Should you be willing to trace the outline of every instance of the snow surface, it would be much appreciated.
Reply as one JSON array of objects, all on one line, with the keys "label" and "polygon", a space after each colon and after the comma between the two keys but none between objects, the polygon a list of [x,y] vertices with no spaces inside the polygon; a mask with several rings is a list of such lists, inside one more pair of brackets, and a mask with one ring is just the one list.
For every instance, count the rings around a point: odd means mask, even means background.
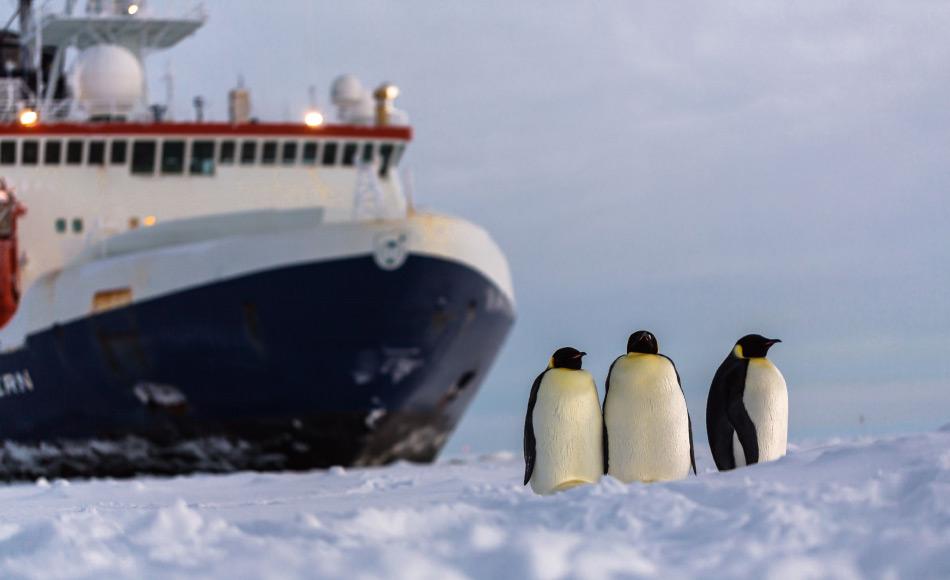
[{"label": "snow surface", "polygon": [[[504,453],[425,466],[401,464],[388,468],[271,474],[245,473],[115,481],[44,481],[0,487],[0,578],[202,577],[227,578],[479,578],[732,577],[767,578],[950,578],[950,427],[937,432],[888,439],[840,441],[794,449],[782,460],[722,474],[706,472],[682,482],[627,486],[611,478],[550,497],[537,497],[520,484],[523,466],[520,456]],[[699,457],[700,467],[712,465],[707,455]]]}]

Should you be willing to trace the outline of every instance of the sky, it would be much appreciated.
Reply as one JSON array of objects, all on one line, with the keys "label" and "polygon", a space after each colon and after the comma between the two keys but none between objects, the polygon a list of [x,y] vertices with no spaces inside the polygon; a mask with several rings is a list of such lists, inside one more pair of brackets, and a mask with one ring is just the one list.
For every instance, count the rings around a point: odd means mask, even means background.
[{"label": "sky", "polygon": [[388,79],[403,89],[398,103],[412,118],[416,138],[407,156],[417,205],[466,217],[488,229],[509,257],[517,296],[518,322],[473,406],[450,443],[449,452],[518,449],[529,387],[556,348],[570,344],[590,353],[585,362],[601,389],[610,362],[623,352],[629,333],[649,328],[680,371],[698,442],[705,440],[704,411],[709,381],[737,338],[751,331],[783,339],[770,355],[788,380],[791,404],[790,433],[792,439],[930,429],[950,420],[950,200],[950,40],[950,4],[941,1],[647,2],[624,0],[484,0],[469,3],[410,0],[292,1],[211,0],[203,3],[210,17],[204,30],[175,49],[149,58],[152,94],[165,94],[161,74],[173,72],[177,115],[188,117],[192,96],[202,94],[212,117],[226,114],[226,93],[241,75],[251,90],[256,115],[277,120],[301,119],[312,84],[326,108],[329,84],[342,72],[356,73],[369,87]]}]

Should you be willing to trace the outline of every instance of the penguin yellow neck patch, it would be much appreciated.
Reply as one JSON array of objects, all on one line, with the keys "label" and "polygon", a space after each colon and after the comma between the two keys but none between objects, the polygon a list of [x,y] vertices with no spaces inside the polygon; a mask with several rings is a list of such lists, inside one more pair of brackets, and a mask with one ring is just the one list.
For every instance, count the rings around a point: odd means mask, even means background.
[{"label": "penguin yellow neck patch", "polygon": [[549,360],[548,369],[553,369],[555,365],[553,356]]},{"label": "penguin yellow neck patch", "polygon": [[739,359],[745,358],[743,352],[743,350],[742,346],[737,344],[735,346],[733,351],[736,357],[741,358]]}]

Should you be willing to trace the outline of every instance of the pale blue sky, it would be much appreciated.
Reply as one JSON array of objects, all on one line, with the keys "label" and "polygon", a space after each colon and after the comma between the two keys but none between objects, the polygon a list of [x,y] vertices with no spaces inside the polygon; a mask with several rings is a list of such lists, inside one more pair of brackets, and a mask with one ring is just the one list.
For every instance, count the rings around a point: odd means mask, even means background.
[{"label": "pale blue sky", "polygon": [[226,92],[241,73],[253,91],[255,112],[262,117],[297,119],[307,102],[307,86],[316,84],[324,106],[330,81],[341,72],[356,72],[368,85],[391,79],[403,89],[399,104],[412,115],[417,137],[406,160],[414,171],[416,200],[423,205],[468,217],[490,230],[509,255],[519,301],[518,325],[449,450],[519,448],[525,403],[531,382],[557,346],[573,345],[590,352],[587,363],[601,386],[610,361],[622,352],[629,331],[650,328],[681,371],[698,441],[705,441],[703,418],[707,388],[714,371],[737,337],[752,330],[784,339],[772,358],[785,373],[791,394],[792,438],[930,428],[950,420],[950,227],[950,105],[950,4],[938,1],[646,2],[620,0],[435,2],[366,0],[263,2],[220,0],[205,2],[211,17],[205,32],[151,62],[154,80],[168,65],[174,72],[179,111],[187,113],[192,95],[203,94],[213,115],[224,115]]}]

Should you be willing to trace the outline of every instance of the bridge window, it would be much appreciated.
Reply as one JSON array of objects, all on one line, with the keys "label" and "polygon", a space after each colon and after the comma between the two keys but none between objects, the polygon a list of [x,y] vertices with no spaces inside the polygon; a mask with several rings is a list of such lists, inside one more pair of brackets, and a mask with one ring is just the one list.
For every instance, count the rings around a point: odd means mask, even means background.
[{"label": "bridge window", "polygon": [[342,164],[345,166],[352,166],[354,165],[358,150],[358,144],[354,142],[346,142],[343,147]]},{"label": "bridge window", "polygon": [[55,220],[55,228],[56,232],[61,234],[66,232],[67,226],[67,220],[64,218],[59,218]]},{"label": "bridge window", "polygon": [[363,144],[362,158],[362,162],[367,163],[372,163],[374,156],[374,144],[371,142],[367,142]]},{"label": "bridge window", "polygon": [[282,150],[282,163],[286,165],[291,165],[296,162],[297,154],[297,143],[293,141],[288,141],[283,143]]},{"label": "bridge window", "polygon": [[16,148],[17,144],[16,141],[10,140],[0,141],[0,164],[5,165],[11,165],[16,163]]},{"label": "bridge window", "polygon": [[155,170],[157,145],[155,141],[137,141],[133,142],[132,150],[131,173],[135,175],[153,175]]},{"label": "bridge window", "polygon": [[380,161],[379,175],[382,177],[387,177],[394,148],[391,143],[385,143],[380,146]]},{"label": "bridge window", "polygon": [[83,230],[83,222],[82,218],[74,218],[72,221],[72,229],[73,233],[81,233]]},{"label": "bridge window", "polygon": [[76,140],[71,140],[67,142],[66,153],[66,163],[70,165],[77,165],[82,163],[84,143],[84,141]]},{"label": "bridge window", "polygon": [[241,164],[244,165],[255,163],[257,155],[257,141],[243,141],[241,145]]},{"label": "bridge window", "polygon": [[39,145],[38,141],[32,140],[23,140],[22,157],[22,164],[27,165],[35,165],[38,163],[39,151]]},{"label": "bridge window", "polygon": [[124,165],[127,160],[127,142],[124,140],[113,140],[111,144],[110,163],[114,165]]},{"label": "bridge window", "polygon": [[44,162],[49,165],[57,165],[61,162],[62,146],[62,142],[58,140],[47,140],[45,143],[44,158]]},{"label": "bridge window", "polygon": [[219,164],[233,164],[235,160],[236,150],[236,143],[232,140],[221,141],[219,156]]},{"label": "bridge window", "polygon": [[262,156],[261,163],[265,165],[271,165],[275,163],[277,158],[277,141],[264,141],[262,149]]},{"label": "bridge window", "polygon": [[337,155],[338,143],[334,142],[326,142],[323,147],[322,164],[326,166],[331,166],[335,164]]},{"label": "bridge window", "polygon": [[214,145],[214,141],[206,140],[192,141],[191,149],[190,174],[195,175],[212,176],[215,172],[214,160],[215,156]]},{"label": "bridge window", "polygon": [[305,164],[312,165],[316,163],[317,159],[317,142],[313,141],[309,141],[304,143],[302,150],[302,162]]},{"label": "bridge window", "polygon": [[179,175],[183,173],[184,167],[185,142],[181,140],[173,140],[171,141],[164,141],[162,145],[162,151],[161,172],[164,174],[172,174]]},{"label": "bridge window", "polygon": [[90,165],[104,165],[105,159],[105,141],[89,141],[88,159],[87,162]]}]

